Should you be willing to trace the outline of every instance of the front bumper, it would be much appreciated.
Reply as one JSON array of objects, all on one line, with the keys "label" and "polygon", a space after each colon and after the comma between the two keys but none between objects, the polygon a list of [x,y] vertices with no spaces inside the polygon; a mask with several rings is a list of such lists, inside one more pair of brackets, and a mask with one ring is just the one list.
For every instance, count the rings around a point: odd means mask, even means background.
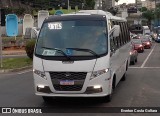
[{"label": "front bumper", "polygon": [[143,46],[145,47],[143,48],[150,48],[151,47],[150,43],[149,45],[147,44]]},{"label": "front bumper", "polygon": [[[87,75],[82,88],[80,91],[56,91],[54,88],[50,77],[48,73],[46,76],[47,76],[47,80],[44,79],[35,74],[34,75],[35,90],[35,94],[39,96],[43,96],[58,97],[101,97],[109,95],[111,91],[110,91],[111,86],[111,82],[110,73],[108,72],[106,73],[105,73],[101,75],[100,76],[90,80],[90,78],[91,74],[87,74]],[[38,91],[37,87],[38,85],[42,85],[47,86],[49,87],[50,91],[46,90],[47,91]],[[100,85],[102,90],[97,90],[93,91],[93,90],[88,91],[88,87],[89,88],[97,85]]]},{"label": "front bumper", "polygon": [[143,48],[142,47],[138,47],[134,49],[138,51],[138,52],[143,51]]}]

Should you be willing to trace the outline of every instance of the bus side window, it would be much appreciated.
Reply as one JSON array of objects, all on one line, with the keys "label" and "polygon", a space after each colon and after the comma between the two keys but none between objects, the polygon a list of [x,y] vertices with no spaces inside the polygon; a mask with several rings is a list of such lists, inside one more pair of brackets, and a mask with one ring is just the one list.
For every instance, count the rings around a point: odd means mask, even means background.
[{"label": "bus side window", "polygon": [[117,46],[114,41],[113,34],[113,32],[110,36],[110,50],[113,54],[116,50],[117,48]]}]

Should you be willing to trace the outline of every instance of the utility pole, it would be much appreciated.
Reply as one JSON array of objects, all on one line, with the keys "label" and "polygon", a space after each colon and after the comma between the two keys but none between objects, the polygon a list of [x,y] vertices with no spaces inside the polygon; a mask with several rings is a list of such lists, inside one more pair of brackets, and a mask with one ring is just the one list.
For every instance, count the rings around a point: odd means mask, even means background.
[{"label": "utility pole", "polygon": [[2,62],[3,55],[2,57],[3,54],[2,53],[2,36],[1,38],[2,32],[1,26],[2,24],[2,9],[0,9],[0,20],[1,18],[0,27],[0,68],[2,68],[3,67]]},{"label": "utility pole", "polygon": [[69,6],[69,0],[68,1],[68,11],[69,13],[69,8],[70,4]]},{"label": "utility pole", "polygon": [[[156,6],[156,2],[157,4],[156,0],[155,1],[155,8],[154,12],[157,12],[156,11],[157,7]],[[156,15],[153,17],[155,18],[154,21],[155,21],[154,26],[156,26]],[[158,20],[158,22],[159,22],[159,21]],[[155,13],[154,13],[154,14],[155,14]]]},{"label": "utility pole", "polygon": [[0,65],[1,63],[0,67],[2,68],[3,67],[2,62],[2,57],[3,59],[2,54],[3,56],[2,51],[2,40],[1,33],[2,35],[1,24],[0,26]]}]

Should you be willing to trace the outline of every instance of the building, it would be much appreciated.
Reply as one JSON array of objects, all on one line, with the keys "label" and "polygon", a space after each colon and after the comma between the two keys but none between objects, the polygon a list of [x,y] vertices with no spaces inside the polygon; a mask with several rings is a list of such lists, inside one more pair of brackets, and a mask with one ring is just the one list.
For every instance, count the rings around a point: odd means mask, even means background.
[{"label": "building", "polygon": [[140,0],[136,0],[136,5],[137,9],[143,8],[142,7],[142,1]]},{"label": "building", "polygon": [[147,9],[148,3],[146,1],[142,1],[142,7],[146,7]]},{"label": "building", "polygon": [[160,0],[153,0],[157,3],[155,4],[160,4]]},{"label": "building", "polygon": [[102,8],[102,0],[95,0],[95,8],[93,9],[98,10],[98,9],[101,10]]},{"label": "building", "polygon": [[106,10],[105,11],[111,8],[111,7],[115,7],[115,0],[102,0],[102,10]]},{"label": "building", "polygon": [[145,0],[146,1],[142,1],[142,7],[145,7],[150,10],[153,9],[155,9],[155,1]]}]

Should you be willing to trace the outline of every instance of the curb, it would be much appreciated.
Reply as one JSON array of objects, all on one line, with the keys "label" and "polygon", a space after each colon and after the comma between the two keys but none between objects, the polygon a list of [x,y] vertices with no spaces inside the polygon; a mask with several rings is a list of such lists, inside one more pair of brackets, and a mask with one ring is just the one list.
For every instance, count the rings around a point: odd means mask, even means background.
[{"label": "curb", "polygon": [[19,68],[13,69],[6,69],[0,70],[0,74],[5,73],[12,72],[16,72],[23,71],[28,69],[32,69],[32,66],[28,66],[26,67]]}]

